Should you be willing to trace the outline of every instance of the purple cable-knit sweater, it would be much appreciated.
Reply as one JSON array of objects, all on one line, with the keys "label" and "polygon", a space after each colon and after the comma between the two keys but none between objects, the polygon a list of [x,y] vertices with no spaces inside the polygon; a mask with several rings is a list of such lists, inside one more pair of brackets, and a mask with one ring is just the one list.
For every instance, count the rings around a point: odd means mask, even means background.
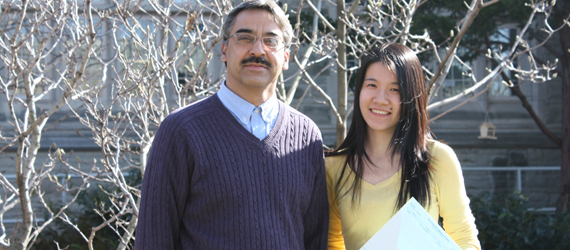
[{"label": "purple cable-knit sweater", "polygon": [[249,250],[268,249],[274,250],[327,249],[328,221],[328,207],[322,141],[318,127],[308,118],[281,102],[279,116],[273,129],[265,139],[260,140],[244,128],[221,103],[218,97],[214,96],[175,111],[164,120],[158,130],[151,149],[143,181],[141,202],[135,241],[135,250],[190,249],[245,249]]}]

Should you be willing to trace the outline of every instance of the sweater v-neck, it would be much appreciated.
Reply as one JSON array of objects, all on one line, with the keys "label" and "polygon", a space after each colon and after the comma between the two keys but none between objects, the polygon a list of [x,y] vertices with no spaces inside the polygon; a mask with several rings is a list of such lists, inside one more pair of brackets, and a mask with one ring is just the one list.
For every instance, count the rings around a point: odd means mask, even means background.
[{"label": "sweater v-neck", "polygon": [[279,112],[278,117],[272,129],[268,135],[263,139],[258,139],[255,135],[248,131],[236,119],[231,113],[223,104],[216,93],[213,97],[213,103],[216,108],[220,109],[222,114],[223,114],[222,119],[227,120],[227,124],[231,124],[237,133],[248,141],[255,145],[264,149],[270,148],[278,136],[284,128],[283,124],[285,124],[285,114],[286,110],[284,102],[279,101]]},{"label": "sweater v-neck", "polygon": [[[400,168],[397,172],[391,175],[391,176],[384,180],[378,183],[374,184],[373,184],[362,179],[362,183],[363,187],[364,187],[371,190],[382,188],[383,188],[390,185],[396,181],[399,181],[399,176],[400,178],[402,169]],[[352,172],[353,174],[355,173],[353,172]]]}]

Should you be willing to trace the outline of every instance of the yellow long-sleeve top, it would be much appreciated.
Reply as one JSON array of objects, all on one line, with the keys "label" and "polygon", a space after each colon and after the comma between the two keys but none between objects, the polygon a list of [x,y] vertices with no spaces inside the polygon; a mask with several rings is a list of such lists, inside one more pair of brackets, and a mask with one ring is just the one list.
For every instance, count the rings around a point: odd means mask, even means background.
[{"label": "yellow long-sleeve top", "polygon": [[[339,249],[358,250],[396,213],[395,206],[400,185],[401,175],[401,170],[386,180],[375,185],[362,181],[360,203],[352,206],[352,190],[343,196],[350,187],[355,175],[351,170],[347,169],[343,178],[348,178],[348,182],[337,191],[336,188],[346,157],[342,156],[326,157],[326,163],[328,195],[330,205],[329,240],[329,249]],[[444,229],[462,249],[480,249],[480,243],[477,237],[478,232],[475,225],[473,216],[469,207],[469,200],[466,194],[462,173],[458,159],[452,149],[448,146],[439,142],[434,141],[429,143],[428,148],[432,156],[430,161],[432,178],[430,184],[431,199],[429,206],[426,210],[436,222],[442,216]]]}]

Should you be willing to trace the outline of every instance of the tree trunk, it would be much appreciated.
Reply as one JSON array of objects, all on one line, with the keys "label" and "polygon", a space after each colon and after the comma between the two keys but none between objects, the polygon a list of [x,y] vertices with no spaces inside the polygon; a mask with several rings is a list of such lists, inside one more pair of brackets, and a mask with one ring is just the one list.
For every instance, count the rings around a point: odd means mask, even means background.
[{"label": "tree trunk", "polygon": [[336,146],[340,145],[344,139],[346,135],[346,123],[347,119],[346,115],[347,111],[347,87],[346,58],[346,26],[342,20],[341,22],[341,16],[344,16],[345,8],[345,0],[337,0],[337,30],[338,42],[339,42],[337,51],[338,55],[338,67],[337,71],[338,77],[338,111],[342,121],[337,121]]},{"label": "tree trunk", "polygon": [[[557,213],[563,213],[568,211],[568,204],[570,200],[570,97],[570,27],[567,25],[559,32],[560,36],[560,44],[562,51],[562,55],[559,59],[561,68],[562,86],[562,100],[563,104],[562,111],[562,138],[561,157],[562,155],[561,164],[561,194],[557,203]],[[560,12],[564,13],[563,9],[568,9],[568,3],[558,3]],[[563,8],[565,4],[567,8]]]},{"label": "tree trunk", "polygon": [[[517,96],[521,102],[523,107],[527,110],[529,114],[533,119],[541,131],[553,141],[558,147],[562,147],[562,142],[560,138],[559,138],[551,131],[550,131],[538,116],[528,101],[526,97],[522,92],[517,86],[511,86],[513,87],[509,87],[513,94]],[[503,76],[503,79],[508,80],[510,80],[505,76]],[[502,73],[500,74],[505,75],[503,71]]]}]

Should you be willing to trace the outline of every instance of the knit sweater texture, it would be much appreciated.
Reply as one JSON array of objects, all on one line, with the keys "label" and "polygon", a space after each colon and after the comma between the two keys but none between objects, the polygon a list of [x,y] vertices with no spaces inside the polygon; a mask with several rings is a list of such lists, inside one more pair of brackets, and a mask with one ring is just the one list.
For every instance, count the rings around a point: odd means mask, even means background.
[{"label": "knit sweater texture", "polygon": [[281,102],[279,116],[274,127],[268,136],[262,140],[247,131],[222,104],[216,94],[203,100],[172,112],[160,125],[152,145],[143,181],[138,225],[135,234],[135,246],[136,250],[182,249],[327,249],[328,208],[322,139],[317,126],[307,117]]}]

